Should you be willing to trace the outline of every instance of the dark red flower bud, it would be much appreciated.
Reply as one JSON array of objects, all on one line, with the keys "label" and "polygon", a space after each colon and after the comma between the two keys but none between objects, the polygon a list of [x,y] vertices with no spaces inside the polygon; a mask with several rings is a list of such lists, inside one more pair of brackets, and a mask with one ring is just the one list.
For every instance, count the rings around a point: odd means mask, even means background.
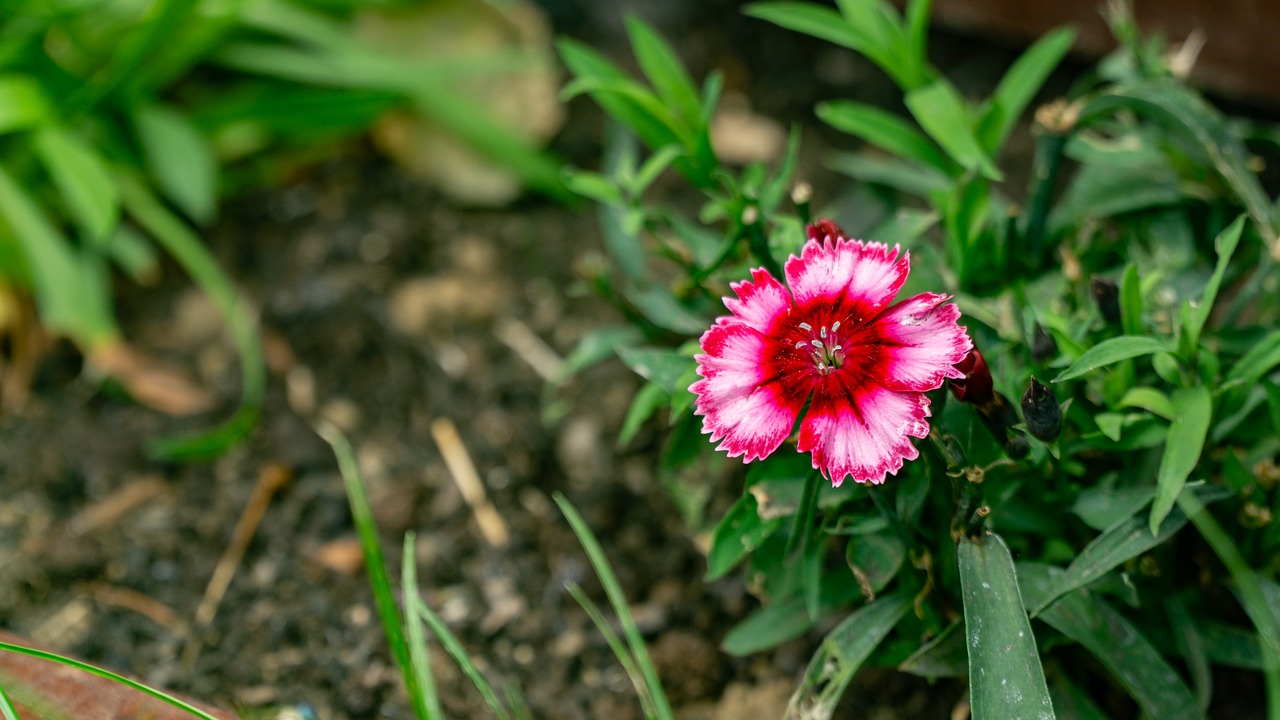
[{"label": "dark red flower bud", "polygon": [[1021,405],[1026,426],[1031,435],[1045,442],[1052,442],[1059,436],[1062,423],[1061,410],[1058,400],[1050,388],[1032,377],[1029,385],[1021,400]]},{"label": "dark red flower bud", "polygon": [[828,218],[820,218],[813,223],[806,227],[808,239],[821,242],[827,237],[838,238],[847,238],[844,232],[835,222]]},{"label": "dark red flower bud", "polygon": [[1091,279],[1090,284],[1091,292],[1101,314],[1106,321],[1110,323],[1118,322],[1120,318],[1119,289],[1115,282],[1106,279],[1095,275]]},{"label": "dark red flower bud", "polygon": [[964,373],[965,377],[961,379],[949,379],[949,385],[952,393],[958,400],[978,406],[986,406],[993,402],[993,380],[989,369],[980,351],[975,346],[961,362],[957,363],[954,367]]}]

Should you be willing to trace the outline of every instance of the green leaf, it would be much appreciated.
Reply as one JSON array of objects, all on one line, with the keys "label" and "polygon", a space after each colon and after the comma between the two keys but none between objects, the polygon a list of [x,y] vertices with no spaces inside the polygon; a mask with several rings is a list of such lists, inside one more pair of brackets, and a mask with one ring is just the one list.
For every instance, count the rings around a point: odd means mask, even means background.
[{"label": "green leaf", "polygon": [[401,592],[407,600],[404,604],[404,625],[406,644],[410,662],[402,671],[407,680],[412,673],[418,692],[408,692],[416,714],[423,718],[444,718],[436,689],[422,616],[417,611],[414,601],[421,598],[417,580],[416,553],[416,535],[411,531],[405,534],[402,555]]},{"label": "green leaf", "polygon": [[707,559],[708,567],[704,580],[714,580],[726,574],[784,524],[786,520],[782,515],[765,520],[759,514],[757,496],[748,490],[737,500],[716,526]]},{"label": "green leaf", "polygon": [[1157,494],[1152,506],[1149,526],[1155,535],[1172,508],[1187,479],[1198,462],[1210,424],[1212,409],[1212,395],[1208,388],[1200,386],[1191,389],[1182,388],[1175,390],[1170,399],[1176,416],[1170,426],[1157,477]]},{"label": "green leaf", "polygon": [[1167,420],[1174,420],[1177,415],[1168,395],[1158,390],[1148,387],[1134,387],[1129,389],[1119,402],[1118,407],[1123,408],[1136,407],[1145,409]]},{"label": "green leaf", "polygon": [[852,134],[881,149],[909,160],[914,160],[950,175],[953,166],[931,141],[912,126],[897,116],[875,107],[850,101],[820,103],[816,108],[816,115],[823,121],[840,131]]},{"label": "green leaf", "polygon": [[658,285],[651,285],[643,289],[628,289],[624,294],[646,318],[659,327],[688,335],[698,335],[705,331],[711,324],[708,319],[686,307],[665,287]]},{"label": "green leaf", "polygon": [[643,339],[642,333],[633,326],[599,327],[583,335],[575,347],[565,359],[557,376],[551,379],[551,384],[561,384],[571,377],[603,361],[616,356],[623,348],[632,347]]},{"label": "green leaf", "polygon": [[1180,599],[1170,597],[1164,604],[1179,652],[1186,659],[1192,680],[1198,707],[1202,713],[1207,713],[1212,694],[1212,673],[1204,644],[1195,622],[1184,602]]},{"label": "green leaf", "polygon": [[1138,336],[1144,332],[1143,321],[1144,310],[1142,289],[1138,271],[1136,264],[1130,263],[1126,268],[1120,285],[1120,298],[1122,329],[1125,335]]},{"label": "green leaf", "polygon": [[1115,489],[1100,487],[1089,488],[1079,493],[1070,511],[1078,516],[1090,527],[1097,530],[1106,530],[1134,515],[1151,501],[1155,494],[1155,487],[1146,486],[1133,488]]},{"label": "green leaf", "polygon": [[[1168,720],[1204,720],[1190,691],[1153,645],[1124,617],[1087,589],[1080,589],[1061,598],[1039,615],[1040,619],[1071,639],[1079,643],[1107,667],[1136,701],[1146,717]],[[1056,582],[1057,568],[1027,563],[1018,565],[1018,572],[1025,596],[1031,604],[1039,604],[1041,599]]]},{"label": "green leaf", "polygon": [[74,218],[90,240],[98,244],[105,244],[117,226],[120,216],[120,197],[108,171],[106,161],[88,144],[75,135],[61,128],[51,125],[41,128],[35,135],[35,147],[40,158],[65,200]]},{"label": "green leaf", "polygon": [[602,204],[609,205],[620,205],[624,202],[621,192],[613,180],[597,173],[565,167],[562,171],[562,178],[566,187],[571,191]]},{"label": "green leaf", "polygon": [[911,604],[910,596],[904,592],[883,597],[855,611],[827,635],[819,649],[811,659],[803,679],[788,703],[787,717],[826,720],[832,717],[841,696],[861,666],[880,643],[905,615]]},{"label": "green leaf", "polygon": [[42,323],[52,331],[70,336],[87,352],[116,339],[119,333],[112,314],[108,280],[99,257],[75,250],[66,238],[53,226],[33,199],[14,181],[6,170],[0,167],[0,216],[20,247],[29,272]]},{"label": "green leaf", "polygon": [[1248,210],[1269,243],[1277,238],[1276,221],[1268,198],[1250,164],[1250,153],[1238,136],[1233,134],[1220,113],[1186,85],[1166,77],[1134,82],[1111,88],[1081,108],[1078,126],[1083,127],[1100,118],[1110,117],[1120,110],[1130,110],[1153,118],[1182,132],[1191,142],[1191,146],[1204,149],[1206,159],[1218,172]]},{"label": "green leaf", "polygon": [[696,88],[687,72],[670,46],[647,24],[634,16],[627,18],[627,29],[638,63],[660,98],[667,107],[672,109],[679,118],[691,128],[699,126],[701,114],[701,102]]},{"label": "green leaf", "polygon": [[217,164],[210,144],[184,116],[174,110],[161,106],[153,105],[140,108],[134,116],[135,126],[143,147],[147,167],[161,191],[197,224],[206,224],[215,217],[217,206]]},{"label": "green leaf", "polygon": [[0,76],[0,134],[32,128],[47,123],[52,115],[50,107],[39,84],[35,79],[25,75],[6,74]]},{"label": "green leaf", "polygon": [[973,720],[1022,719],[1051,719],[1055,717],[1044,676],[1035,639],[1024,607],[1012,558],[1006,545],[998,535],[989,534],[976,541],[963,536],[959,542],[958,556],[969,656],[970,696]]},{"label": "green leaf", "polygon": [[1218,258],[1215,269],[1205,288],[1203,295],[1198,305],[1193,308],[1188,323],[1184,328],[1183,344],[1186,358],[1192,357],[1198,347],[1200,335],[1211,311],[1227,268],[1237,246],[1243,230],[1245,218],[1243,214],[1218,235],[1215,241]]},{"label": "green leaf", "polygon": [[695,360],[690,355],[671,350],[648,348],[619,348],[618,354],[626,365],[640,376],[658,385],[673,398],[683,395],[690,395],[688,388],[697,378]]},{"label": "green leaf", "polygon": [[1069,51],[1075,40],[1075,32],[1070,28],[1063,27],[1044,35],[1020,56],[1004,75],[991,98],[990,112],[994,112],[999,119],[995,124],[993,133],[985,147],[988,153],[994,154],[998,153],[1008,135],[1049,76]]},{"label": "green leaf", "polygon": [[138,225],[151,234],[208,296],[217,308],[238,348],[242,379],[241,404],[234,416],[215,428],[194,435],[159,439],[149,444],[148,451],[153,457],[171,460],[186,460],[206,458],[221,452],[244,436],[253,428],[263,404],[266,382],[266,373],[260,336],[253,316],[231,280],[222,272],[212,254],[186,224],[166,207],[139,181],[120,175],[117,180],[125,210]]},{"label": "green leaf", "polygon": [[1252,386],[1280,364],[1280,329],[1269,333],[1259,341],[1251,345],[1249,349],[1229,370],[1224,381],[1224,386],[1240,384],[1247,387]]},{"label": "green leaf", "polygon": [[939,79],[930,84],[908,92],[903,100],[923,129],[958,163],[967,170],[976,170],[989,180],[1000,181],[1003,177],[974,135],[971,116],[964,100],[951,83],[944,79]]},{"label": "green leaf", "polygon": [[901,86],[910,87],[909,79],[904,73],[905,68],[889,48],[884,47],[879,39],[872,36],[870,28],[853,24],[840,14],[826,7],[804,2],[764,2],[749,5],[745,8],[744,13],[791,30],[816,37],[859,52],[877,64]]},{"label": "green leaf", "polygon": [[645,384],[636,394],[626,414],[617,442],[617,448],[628,446],[645,422],[660,408],[670,403],[670,396],[662,387],[651,382]]},{"label": "green leaf", "polygon": [[1124,360],[1150,354],[1169,351],[1169,347],[1165,342],[1148,336],[1130,336],[1126,335],[1104,340],[1088,350],[1057,377],[1052,382],[1062,382],[1080,377],[1093,370]]},{"label": "green leaf", "polygon": [[741,657],[770,648],[804,634],[813,625],[803,597],[797,596],[780,601],[776,601],[757,610],[729,631],[722,642],[722,650],[731,655]]},{"label": "green leaf", "polygon": [[864,594],[868,591],[873,594],[881,592],[895,577],[903,565],[906,555],[906,547],[900,535],[888,528],[877,532],[852,536],[846,547],[846,561],[863,588]]},{"label": "green leaf", "polygon": [[968,675],[968,656],[963,622],[957,619],[940,633],[922,645],[898,666],[898,670],[926,678],[961,677]]},{"label": "green leaf", "polygon": [[905,89],[913,89],[929,81],[930,72],[927,57],[927,39],[931,0],[908,0],[903,23],[905,34],[905,56],[907,69],[904,73],[908,82]]},{"label": "green leaf", "polygon": [[1179,531],[1187,522],[1186,516],[1180,512],[1170,513],[1160,525],[1158,533],[1145,532],[1148,525],[1147,518],[1137,515],[1137,508],[1134,515],[1112,526],[1084,547],[1064,573],[1057,575],[1052,590],[1030,613],[1031,617],[1036,617],[1060,597],[1088,585],[1129,560],[1163,543]]}]

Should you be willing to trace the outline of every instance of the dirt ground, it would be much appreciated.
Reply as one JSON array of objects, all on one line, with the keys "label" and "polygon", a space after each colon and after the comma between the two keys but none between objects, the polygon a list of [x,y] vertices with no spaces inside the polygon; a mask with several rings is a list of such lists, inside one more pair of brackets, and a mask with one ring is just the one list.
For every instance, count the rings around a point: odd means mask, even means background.
[{"label": "dirt ground", "polygon": [[[210,464],[172,465],[146,460],[144,442],[179,429],[205,427],[220,414],[178,422],[132,403],[80,373],[80,360],[63,345],[44,362],[26,407],[0,422],[0,625],[48,645],[209,701],[246,708],[306,705],[319,720],[410,716],[371,603],[336,462],[310,425],[322,417],[352,437],[390,556],[397,559],[403,533],[414,530],[423,593],[487,670],[520,683],[537,718],[639,718],[634,691],[598,633],[562,587],[573,579],[601,598],[583,554],[549,496],[565,492],[600,535],[637,615],[679,715],[688,718],[776,718],[820,638],[822,629],[765,654],[737,660],[717,650],[726,631],[758,605],[736,577],[705,584],[703,558],[655,476],[657,428],[622,453],[613,444],[636,381],[618,362],[597,367],[563,389],[564,417],[546,422],[545,362],[568,352],[585,331],[618,319],[598,300],[574,292],[574,265],[600,245],[593,215],[530,197],[502,210],[461,210],[358,143],[284,186],[233,201],[207,240],[260,313],[271,370],[266,412],[250,440]],[[885,81],[846,54],[743,17],[723,2],[694,11],[675,3],[653,3],[660,26],[674,35],[696,73],[718,66],[761,112],[783,123],[810,120],[813,102],[842,95],[889,103],[893,96]],[[236,356],[212,307],[172,266],[159,287],[141,290],[120,282],[120,317],[130,339],[146,352],[183,365],[230,410],[239,394]],[[949,717],[964,689],[874,668],[860,675],[845,699],[852,716],[875,719]],[[446,468],[436,440],[442,422],[453,425],[511,537],[505,548],[490,547]],[[276,493],[208,625],[197,626],[197,608],[256,486],[282,476],[289,482]],[[571,160],[594,167],[601,124],[597,114],[579,100],[553,147]],[[599,47],[621,47],[621,24],[582,8],[550,4],[556,26]],[[436,664],[450,717],[486,717],[477,695],[441,653]],[[1013,54],[953,40],[945,48],[975,76],[993,78]],[[834,181],[819,169],[825,134],[815,128],[805,137],[808,177]],[[722,501],[740,490],[732,485],[714,489]]]}]

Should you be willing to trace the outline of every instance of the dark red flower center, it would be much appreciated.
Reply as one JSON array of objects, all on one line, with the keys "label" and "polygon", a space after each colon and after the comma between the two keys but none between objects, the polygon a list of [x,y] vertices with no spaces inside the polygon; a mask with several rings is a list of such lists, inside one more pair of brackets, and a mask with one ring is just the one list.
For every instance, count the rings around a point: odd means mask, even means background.
[{"label": "dark red flower center", "polygon": [[846,349],[839,334],[841,323],[837,321],[830,326],[822,325],[815,329],[811,324],[804,322],[798,323],[799,337],[794,344],[797,351],[811,359],[816,370],[824,376],[833,372],[844,364]]}]

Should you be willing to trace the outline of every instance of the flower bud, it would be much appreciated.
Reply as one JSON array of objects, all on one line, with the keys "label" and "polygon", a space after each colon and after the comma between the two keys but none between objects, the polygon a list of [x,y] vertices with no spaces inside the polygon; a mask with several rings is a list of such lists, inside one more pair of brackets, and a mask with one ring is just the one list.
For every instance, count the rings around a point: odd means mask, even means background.
[{"label": "flower bud", "polygon": [[1115,282],[1106,279],[1096,275],[1091,278],[1090,285],[1091,293],[1104,319],[1109,323],[1116,323],[1120,320],[1119,289]]},{"label": "flower bud", "polygon": [[954,367],[966,375],[961,379],[949,379],[949,386],[952,393],[958,400],[981,407],[989,405],[994,401],[993,390],[993,380],[989,369],[980,351],[975,346],[961,362],[957,363]]},{"label": "flower bud", "polygon": [[1021,405],[1026,426],[1031,435],[1044,442],[1053,442],[1060,433],[1062,423],[1061,410],[1058,400],[1050,388],[1032,377],[1029,385],[1021,400]]},{"label": "flower bud", "polygon": [[1031,352],[1033,360],[1037,363],[1043,363],[1053,358],[1058,352],[1058,348],[1054,339],[1041,325],[1036,324],[1034,330],[1031,346]]},{"label": "flower bud", "polygon": [[842,238],[846,237],[843,231],[835,222],[828,218],[821,218],[806,227],[808,239],[817,242],[822,242],[827,238]]}]

